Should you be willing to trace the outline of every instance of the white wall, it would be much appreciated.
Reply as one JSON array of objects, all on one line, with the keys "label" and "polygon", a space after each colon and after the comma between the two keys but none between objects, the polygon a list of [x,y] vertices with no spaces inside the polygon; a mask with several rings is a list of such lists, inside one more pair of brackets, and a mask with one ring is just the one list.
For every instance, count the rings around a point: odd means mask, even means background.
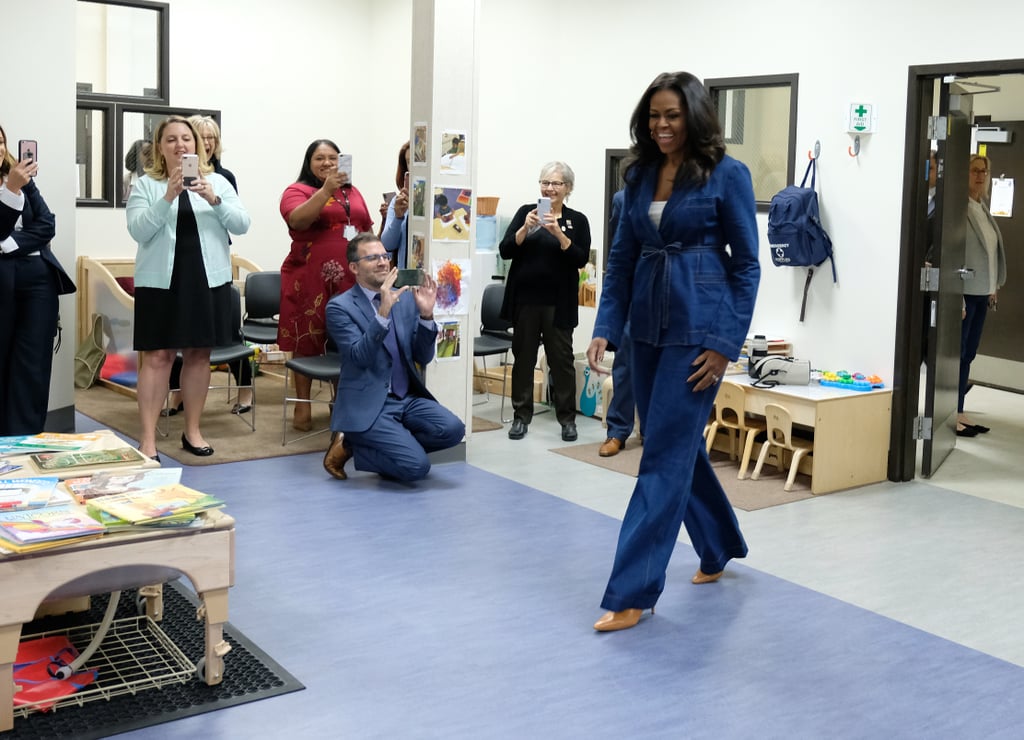
[{"label": "white wall", "polygon": [[[278,211],[281,193],[298,175],[307,145],[316,138],[330,138],[354,158],[353,178],[378,226],[381,193],[393,189],[398,149],[408,137],[411,9],[403,0],[298,0],[281,5],[235,0],[170,0],[171,106],[212,108],[222,110],[223,164],[237,176],[241,198],[253,217],[249,234],[233,240],[233,250],[267,269],[278,269],[290,246],[286,226]],[[124,209],[78,209],[78,253],[95,257],[134,257],[136,246],[126,232]]]},{"label": "white wall", "polygon": [[[989,4],[980,33],[962,33],[950,44],[936,43],[935,19],[963,17],[963,3],[938,0],[924,11],[919,5],[866,0],[853,6],[778,0],[773,4],[736,0],[725,13],[720,6],[652,0],[628,8],[610,0],[517,0],[481,0],[478,194],[500,196],[499,215],[505,217],[537,195],[537,170],[549,159],[564,159],[576,170],[577,182],[571,205],[587,214],[599,239],[603,218],[604,149],[628,146],[628,117],[645,86],[659,72],[684,68],[703,78],[799,72],[798,169],[816,140],[822,143],[819,173],[825,222],[834,240],[840,283],[833,286],[829,275],[815,276],[804,325],[797,322],[804,272],[773,267],[763,250],[763,277],[754,322],[755,330],[792,338],[796,352],[820,368],[874,371],[891,381],[908,66],[1019,57],[1024,5],[1004,0]],[[355,157],[356,182],[374,209],[382,191],[390,189],[397,147],[408,137],[411,4],[402,0],[295,0],[281,7],[239,0],[172,0],[172,104],[219,107],[224,113],[225,165],[237,173],[242,195],[255,220],[250,234],[236,242],[238,251],[269,268],[281,263],[288,239],[277,209],[279,194],[296,176],[306,143],[317,136],[330,136]],[[78,209],[78,254],[105,256],[134,254],[120,211]],[[849,158],[843,114],[852,100],[875,103],[879,114],[877,133],[864,137],[860,158]],[[583,309],[575,340],[578,350],[588,342],[594,309]],[[50,24],[37,25],[50,50]]]}]

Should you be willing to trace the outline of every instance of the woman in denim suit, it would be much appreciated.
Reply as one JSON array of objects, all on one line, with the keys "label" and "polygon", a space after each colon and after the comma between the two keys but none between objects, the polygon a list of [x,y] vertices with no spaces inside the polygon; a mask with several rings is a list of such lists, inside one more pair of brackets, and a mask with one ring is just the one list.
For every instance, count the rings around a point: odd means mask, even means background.
[{"label": "woman in denim suit", "polygon": [[630,320],[636,402],[646,432],[639,476],[623,522],[612,572],[601,606],[609,611],[593,626],[601,632],[635,627],[643,611],[654,606],[664,587],[667,565],[683,523],[701,560],[693,583],[717,581],[729,559],[746,556],[747,548],[734,514],[704,450],[702,432],[728,361],[737,359],[750,325],[760,274],[755,200],[748,168],[727,155],[712,101],[699,80],[686,72],[660,74],[645,91],[631,118],[632,158],[625,171],[625,207],[613,242],[588,360],[596,372],[606,347],[618,345],[626,319]]}]

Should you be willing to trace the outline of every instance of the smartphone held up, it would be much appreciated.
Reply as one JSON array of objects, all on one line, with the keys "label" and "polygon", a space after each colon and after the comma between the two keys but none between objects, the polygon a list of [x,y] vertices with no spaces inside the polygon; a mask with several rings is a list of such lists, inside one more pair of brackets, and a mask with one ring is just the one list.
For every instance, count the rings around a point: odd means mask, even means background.
[{"label": "smartphone held up", "polygon": [[424,274],[422,269],[399,269],[397,277],[393,286],[399,288],[407,286],[412,286],[414,287],[423,285],[424,281]]},{"label": "smartphone held up", "polygon": [[551,199],[548,197],[538,197],[537,213],[538,219],[543,223],[551,208]]},{"label": "smartphone held up", "polygon": [[194,154],[183,154],[181,160],[181,164],[184,187],[190,187],[195,183],[199,176],[199,166],[198,155]]},{"label": "smartphone held up", "polygon": [[18,158],[19,162],[30,161],[38,164],[38,143],[34,140],[20,140],[18,146]]}]

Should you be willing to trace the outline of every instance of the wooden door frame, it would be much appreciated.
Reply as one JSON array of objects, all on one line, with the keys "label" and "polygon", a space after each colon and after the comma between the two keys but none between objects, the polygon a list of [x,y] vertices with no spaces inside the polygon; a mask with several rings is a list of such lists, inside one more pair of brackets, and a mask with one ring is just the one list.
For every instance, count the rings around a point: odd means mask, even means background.
[{"label": "wooden door frame", "polygon": [[908,73],[908,84],[899,269],[890,442],[888,477],[890,481],[906,481],[915,479],[917,443],[913,436],[918,410],[920,387],[921,331],[923,305],[920,289],[920,269],[924,259],[926,221],[927,185],[920,164],[926,160],[927,125],[933,99],[934,81],[950,74],[969,77],[1024,73],[1024,59],[1001,60],[910,66]]}]

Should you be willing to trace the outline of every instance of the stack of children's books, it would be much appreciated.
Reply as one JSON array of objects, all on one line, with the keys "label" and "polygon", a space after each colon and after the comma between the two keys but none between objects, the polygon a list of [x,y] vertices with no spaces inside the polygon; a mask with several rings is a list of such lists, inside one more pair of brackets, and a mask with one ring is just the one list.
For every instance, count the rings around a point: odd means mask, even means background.
[{"label": "stack of children's books", "polygon": [[20,553],[36,551],[102,536],[105,531],[105,526],[89,516],[84,508],[75,504],[61,504],[29,509],[0,512],[0,549]]},{"label": "stack of children's books", "polygon": [[226,504],[215,497],[184,486],[178,483],[158,487],[99,496],[87,500],[87,509],[91,515],[111,530],[160,527],[199,527],[203,522],[197,517],[202,512],[221,508]]}]

